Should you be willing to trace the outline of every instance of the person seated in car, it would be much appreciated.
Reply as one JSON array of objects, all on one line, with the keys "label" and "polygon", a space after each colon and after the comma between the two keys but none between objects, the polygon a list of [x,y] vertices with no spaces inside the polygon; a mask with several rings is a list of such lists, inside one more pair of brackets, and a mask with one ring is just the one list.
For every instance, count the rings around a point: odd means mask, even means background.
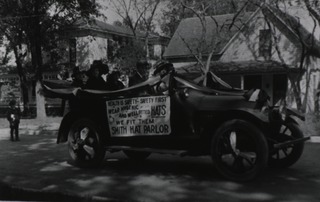
[{"label": "person seated in car", "polygon": [[106,82],[105,81],[101,76],[101,75],[109,71],[107,66],[102,64],[102,62],[100,61],[94,61],[90,68],[88,72],[89,78],[85,86],[86,89],[102,90],[106,90],[107,88]]},{"label": "person seated in car", "polygon": [[123,83],[120,81],[120,77],[121,75],[119,71],[114,71],[108,75],[107,80],[107,90],[110,90],[111,91],[123,89],[125,87]]},{"label": "person seated in car", "polygon": [[150,65],[147,61],[138,61],[136,65],[136,70],[134,74],[130,77],[129,78],[129,87],[143,82],[147,80],[148,78],[148,72]]},{"label": "person seated in car", "polygon": [[163,60],[161,60],[154,64],[154,70],[152,74],[152,76],[160,76],[161,80],[161,82],[155,86],[154,91],[158,94],[168,94],[168,89],[169,77],[167,76],[170,72],[174,70],[173,64]]},{"label": "person seated in car", "polygon": [[73,70],[73,72],[71,76],[72,78],[72,85],[76,87],[84,88],[85,87],[89,77],[88,76],[86,72],[87,71],[80,71],[78,66],[76,66]]}]

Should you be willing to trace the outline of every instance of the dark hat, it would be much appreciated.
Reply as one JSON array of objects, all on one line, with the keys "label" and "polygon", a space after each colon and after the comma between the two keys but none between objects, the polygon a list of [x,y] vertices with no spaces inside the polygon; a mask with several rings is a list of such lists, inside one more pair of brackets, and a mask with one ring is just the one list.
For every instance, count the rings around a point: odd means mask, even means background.
[{"label": "dark hat", "polygon": [[9,103],[9,106],[13,106],[16,105],[16,101],[15,100],[11,100]]},{"label": "dark hat", "polygon": [[101,60],[94,60],[92,66],[98,66],[103,64]]},{"label": "dark hat", "polygon": [[105,64],[100,60],[94,60],[91,66],[89,71],[91,71],[91,72],[95,69],[97,68],[101,74],[105,74],[109,72],[109,68],[107,64]]},{"label": "dark hat", "polygon": [[141,69],[139,68],[143,69],[149,66],[150,64],[149,65],[148,61],[144,60],[139,60],[136,65],[137,69]]}]

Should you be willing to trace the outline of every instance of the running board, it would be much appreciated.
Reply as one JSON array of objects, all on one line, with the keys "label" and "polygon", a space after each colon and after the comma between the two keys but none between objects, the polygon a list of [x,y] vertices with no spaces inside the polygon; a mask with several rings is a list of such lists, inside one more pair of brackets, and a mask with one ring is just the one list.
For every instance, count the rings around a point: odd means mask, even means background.
[{"label": "running board", "polygon": [[190,153],[188,151],[184,150],[173,150],[163,149],[145,148],[136,147],[124,146],[107,146],[106,149],[107,151],[111,152],[124,151],[122,150],[131,151],[135,151],[148,152],[152,153],[165,154],[178,155],[184,157],[182,156],[186,156]]},{"label": "running board", "polygon": [[302,137],[304,138],[299,138],[291,141],[287,141],[282,143],[278,143],[273,145],[275,149],[279,149],[287,147],[290,145],[299,144],[297,143],[304,142],[310,139],[310,137]]}]

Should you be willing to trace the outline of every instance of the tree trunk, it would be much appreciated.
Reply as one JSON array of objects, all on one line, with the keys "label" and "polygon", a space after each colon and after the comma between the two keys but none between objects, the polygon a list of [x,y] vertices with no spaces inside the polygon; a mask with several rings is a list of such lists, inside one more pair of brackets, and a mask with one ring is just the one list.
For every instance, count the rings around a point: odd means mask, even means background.
[{"label": "tree trunk", "polygon": [[41,86],[42,80],[42,64],[41,47],[39,43],[37,48],[36,46],[37,63],[36,76],[36,101],[37,115],[37,119],[44,120],[42,119],[46,118],[45,107],[45,100],[42,91],[42,84]]},{"label": "tree trunk", "polygon": [[37,120],[41,121],[47,118],[45,108],[45,99],[43,95],[42,86],[41,81],[38,80],[36,83],[36,104],[37,110],[36,117],[37,115]]},{"label": "tree trunk", "polygon": [[28,92],[27,81],[25,73],[24,73],[21,61],[21,57],[20,52],[16,46],[13,47],[13,48],[16,60],[16,62],[18,73],[20,79],[20,83],[21,93],[23,104],[23,114],[26,115],[27,110],[29,101]]},{"label": "tree trunk", "polygon": [[145,40],[146,54],[146,59],[149,63],[150,59],[150,56],[149,46],[149,42],[148,38],[149,40],[149,35],[148,30],[146,36]]},{"label": "tree trunk", "polygon": [[31,56],[36,57],[32,59],[35,64],[36,72],[36,105],[37,111],[36,116],[37,114],[37,119],[42,120],[46,118],[45,107],[45,101],[42,90],[42,84],[41,86],[42,80],[42,48],[41,44],[42,40],[41,33],[41,27],[39,15],[39,0],[35,1],[35,14],[39,17],[34,18],[34,23],[35,27],[34,28],[34,32],[32,40],[33,44],[31,45],[35,48],[33,50],[34,54]]}]

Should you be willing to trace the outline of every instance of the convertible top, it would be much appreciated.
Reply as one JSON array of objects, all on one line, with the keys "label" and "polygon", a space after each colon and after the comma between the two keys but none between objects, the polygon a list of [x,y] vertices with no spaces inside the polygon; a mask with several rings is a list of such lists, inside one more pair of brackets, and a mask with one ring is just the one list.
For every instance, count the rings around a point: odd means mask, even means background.
[{"label": "convertible top", "polygon": [[[65,81],[53,81],[47,80],[43,81],[43,86],[46,97],[67,99],[72,96],[84,96],[107,97],[122,96],[136,93],[138,94],[161,82],[161,76],[155,76],[150,78],[146,81],[130,87],[118,90],[113,91],[101,90],[83,89],[79,87],[72,86],[71,82]],[[174,74],[174,79],[180,83],[183,86],[197,90],[207,94],[224,95],[233,95],[244,96],[246,93],[246,91],[238,90],[233,90],[229,89],[225,90],[219,90],[207,87],[203,87],[196,84],[192,82],[186,80],[178,75]]]},{"label": "convertible top", "polygon": [[45,96],[53,98],[61,98],[65,99],[71,97],[69,96],[84,95],[91,95],[105,97],[122,95],[131,94],[135,92],[143,91],[143,90],[160,82],[161,78],[159,77],[151,77],[146,81],[130,87],[118,90],[112,91],[103,90],[83,89],[79,87],[72,86],[70,82],[66,81],[65,82],[48,80],[44,80],[42,84],[44,89]]}]

